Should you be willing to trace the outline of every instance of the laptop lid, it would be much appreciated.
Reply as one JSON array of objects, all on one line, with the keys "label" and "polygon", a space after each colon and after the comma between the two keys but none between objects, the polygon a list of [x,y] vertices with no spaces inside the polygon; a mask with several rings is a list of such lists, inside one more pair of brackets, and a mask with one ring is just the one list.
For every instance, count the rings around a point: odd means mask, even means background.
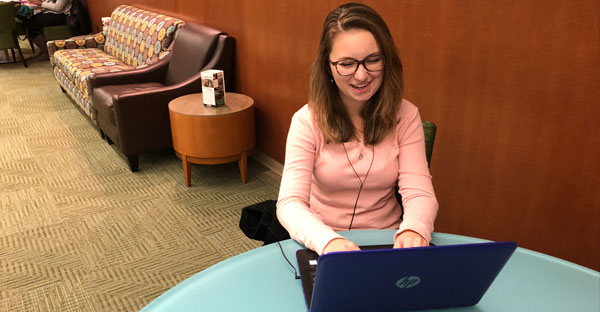
[{"label": "laptop lid", "polygon": [[[516,242],[490,242],[484,243],[411,248],[363,250],[356,252],[336,252],[323,255],[319,258],[314,279],[314,287],[311,295],[304,289],[308,307],[311,312],[332,311],[396,311],[471,306],[478,303],[517,247]],[[297,254],[304,288],[306,279],[300,261],[306,260],[300,251]]]},{"label": "laptop lid", "polygon": [[[315,252],[309,249],[301,249],[296,252],[297,261],[299,266],[300,276],[302,284],[304,294],[307,306],[310,307],[310,304],[312,296],[314,283],[319,255]],[[385,244],[383,245],[374,245],[360,246],[361,251],[367,250],[388,249],[392,249],[394,245],[390,244]]]}]

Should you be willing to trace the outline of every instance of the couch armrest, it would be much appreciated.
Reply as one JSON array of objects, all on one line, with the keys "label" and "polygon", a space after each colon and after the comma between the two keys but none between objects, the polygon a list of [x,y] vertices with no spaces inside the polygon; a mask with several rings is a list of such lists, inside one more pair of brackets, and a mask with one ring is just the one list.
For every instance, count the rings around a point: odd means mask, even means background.
[{"label": "couch armrest", "polygon": [[91,48],[103,49],[104,44],[105,40],[105,36],[101,33],[94,34],[85,36],[78,36],[63,40],[54,40],[46,42],[48,50],[48,54],[50,58],[50,62],[54,64],[53,56],[56,51],[64,49]]},{"label": "couch armrest", "polygon": [[88,84],[91,90],[107,85],[117,85],[141,83],[152,82],[164,82],[171,55],[170,52],[166,57],[151,65],[141,68],[132,70],[117,72],[100,73],[88,76]]}]

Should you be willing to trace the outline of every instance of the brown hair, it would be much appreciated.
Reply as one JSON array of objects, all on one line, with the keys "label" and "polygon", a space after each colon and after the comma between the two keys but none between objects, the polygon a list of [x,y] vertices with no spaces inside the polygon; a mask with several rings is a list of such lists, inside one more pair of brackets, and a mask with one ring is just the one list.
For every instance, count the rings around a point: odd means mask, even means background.
[{"label": "brown hair", "polygon": [[374,37],[381,51],[385,64],[382,83],[379,89],[362,109],[360,114],[364,121],[364,142],[374,145],[379,142],[394,129],[397,122],[396,115],[403,96],[403,88],[402,65],[397,53],[393,39],[386,24],[376,11],[366,5],[355,3],[348,3],[337,8],[326,17],[323,28],[317,56],[312,66],[309,89],[309,106],[317,124],[320,128],[327,142],[337,143],[346,142],[355,136],[355,128],[341,100],[337,86],[332,81],[332,75],[329,63],[329,57],[332,47],[334,37],[340,32],[355,29],[362,29],[370,32]]}]

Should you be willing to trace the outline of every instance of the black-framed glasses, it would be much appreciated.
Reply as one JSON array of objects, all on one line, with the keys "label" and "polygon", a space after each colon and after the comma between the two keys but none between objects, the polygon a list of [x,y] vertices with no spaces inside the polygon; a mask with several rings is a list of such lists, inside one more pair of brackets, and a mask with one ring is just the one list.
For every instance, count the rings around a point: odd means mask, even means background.
[{"label": "black-framed glasses", "polygon": [[358,70],[358,66],[362,64],[365,69],[370,72],[375,72],[383,70],[385,63],[383,58],[380,54],[375,56],[370,56],[360,61],[353,59],[344,59],[334,62],[330,60],[329,62],[334,66],[339,75],[344,76],[349,76],[354,74]]}]

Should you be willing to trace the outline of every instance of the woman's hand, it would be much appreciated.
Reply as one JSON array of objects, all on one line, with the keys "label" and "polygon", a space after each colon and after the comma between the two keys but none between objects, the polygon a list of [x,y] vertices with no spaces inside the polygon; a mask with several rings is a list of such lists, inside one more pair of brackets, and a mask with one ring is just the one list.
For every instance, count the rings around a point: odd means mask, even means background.
[{"label": "woman's hand", "polygon": [[393,248],[402,248],[419,247],[428,246],[427,242],[422,236],[415,232],[410,230],[406,230],[399,234],[394,241],[394,245]]},{"label": "woman's hand", "polygon": [[348,240],[344,238],[335,238],[328,243],[323,250],[323,254],[330,252],[347,251],[359,251],[360,249],[355,243]]}]

